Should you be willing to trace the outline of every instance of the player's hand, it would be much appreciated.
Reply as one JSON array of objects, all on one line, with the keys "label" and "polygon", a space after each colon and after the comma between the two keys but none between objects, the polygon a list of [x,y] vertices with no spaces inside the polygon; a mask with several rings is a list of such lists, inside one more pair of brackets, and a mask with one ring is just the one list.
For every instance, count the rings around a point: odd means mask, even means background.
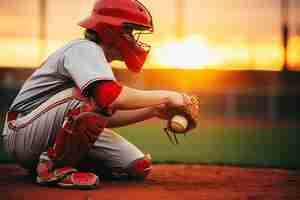
[{"label": "player's hand", "polygon": [[185,106],[186,102],[185,101],[182,93],[176,92],[170,92],[169,96],[168,97],[169,100],[167,104],[165,105],[168,107],[181,107]]},{"label": "player's hand", "polygon": [[172,115],[173,114],[169,112],[168,109],[167,105],[166,104],[163,104],[153,107],[154,115],[154,117],[157,117],[164,120],[168,120],[171,119]]}]

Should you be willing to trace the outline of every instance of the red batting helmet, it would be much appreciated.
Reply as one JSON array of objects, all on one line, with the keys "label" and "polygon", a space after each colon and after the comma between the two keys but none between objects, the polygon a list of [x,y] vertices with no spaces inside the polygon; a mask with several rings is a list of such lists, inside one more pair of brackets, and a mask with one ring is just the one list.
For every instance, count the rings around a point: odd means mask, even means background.
[{"label": "red batting helmet", "polygon": [[96,31],[104,44],[114,46],[120,49],[123,58],[128,69],[134,72],[140,72],[150,50],[150,45],[147,44],[141,41],[142,35],[146,33],[152,33],[153,29],[152,16],[145,6],[137,0],[97,0],[94,6],[91,16],[79,23],[82,27]]}]

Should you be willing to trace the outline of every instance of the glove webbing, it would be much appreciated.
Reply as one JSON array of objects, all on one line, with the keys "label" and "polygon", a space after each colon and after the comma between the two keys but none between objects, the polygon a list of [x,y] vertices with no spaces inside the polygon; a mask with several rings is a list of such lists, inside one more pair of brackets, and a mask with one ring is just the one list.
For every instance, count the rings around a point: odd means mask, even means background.
[{"label": "glove webbing", "polygon": [[[171,131],[170,128],[164,128],[164,130],[166,134],[168,137],[169,141],[173,144],[178,145],[179,143],[179,141],[176,135],[177,135],[177,134]],[[184,134],[185,137],[186,135],[186,133],[182,133]]]}]

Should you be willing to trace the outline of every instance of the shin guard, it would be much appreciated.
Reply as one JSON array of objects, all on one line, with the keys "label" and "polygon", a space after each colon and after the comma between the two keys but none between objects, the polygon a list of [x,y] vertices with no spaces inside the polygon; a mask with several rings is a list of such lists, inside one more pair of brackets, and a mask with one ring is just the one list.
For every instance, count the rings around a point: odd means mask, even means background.
[{"label": "shin guard", "polygon": [[90,150],[97,139],[100,135],[107,124],[108,118],[97,113],[96,113],[94,108],[89,104],[85,104],[80,107],[70,111],[67,115],[62,128],[58,131],[53,149],[47,152],[49,156],[57,165],[66,165],[75,166],[81,159]]}]

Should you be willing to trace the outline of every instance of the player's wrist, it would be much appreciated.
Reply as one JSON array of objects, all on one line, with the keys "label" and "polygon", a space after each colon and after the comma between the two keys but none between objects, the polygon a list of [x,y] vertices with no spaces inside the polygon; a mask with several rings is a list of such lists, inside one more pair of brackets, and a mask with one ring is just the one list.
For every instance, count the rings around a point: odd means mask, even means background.
[{"label": "player's wrist", "polygon": [[152,107],[151,106],[150,111],[152,115],[152,117],[158,117],[159,119],[159,115],[160,111],[159,113],[160,107],[160,105],[156,106]]},{"label": "player's wrist", "polygon": [[155,106],[151,109],[153,109],[153,117],[156,117],[163,120],[167,120],[171,118],[171,116],[172,118],[171,113],[169,113],[167,109],[167,105],[165,104],[162,104]]},{"label": "player's wrist", "polygon": [[182,93],[171,91],[169,92],[168,101],[168,105],[176,107],[181,106],[185,105],[184,104],[183,96]]}]

